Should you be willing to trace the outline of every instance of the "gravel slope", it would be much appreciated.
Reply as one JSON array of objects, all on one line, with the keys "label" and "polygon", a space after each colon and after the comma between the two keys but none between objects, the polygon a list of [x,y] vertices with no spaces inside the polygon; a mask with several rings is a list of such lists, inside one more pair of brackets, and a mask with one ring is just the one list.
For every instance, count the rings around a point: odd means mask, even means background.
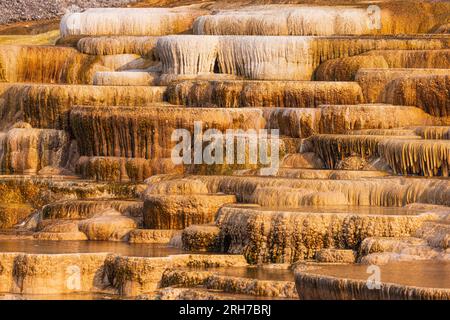
[{"label": "gravel slope", "polygon": [[138,0],[0,0],[0,24],[7,24],[20,21],[27,21],[49,19],[57,18],[63,15],[68,11],[78,11],[85,8],[96,7],[112,7],[125,6],[131,3],[138,2]]}]

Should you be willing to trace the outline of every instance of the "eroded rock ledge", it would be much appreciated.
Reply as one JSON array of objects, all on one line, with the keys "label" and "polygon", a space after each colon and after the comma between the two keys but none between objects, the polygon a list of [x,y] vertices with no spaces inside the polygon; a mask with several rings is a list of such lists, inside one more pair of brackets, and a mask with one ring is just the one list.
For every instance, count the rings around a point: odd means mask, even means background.
[{"label": "eroded rock ledge", "polygon": [[165,257],[135,257],[119,256],[108,253],[52,254],[4,253],[0,253],[0,292],[6,292],[20,294],[57,294],[85,292],[119,294],[125,296],[136,296],[154,291],[158,288],[162,275],[166,268],[185,267],[240,267],[248,265],[242,255],[176,255]]}]

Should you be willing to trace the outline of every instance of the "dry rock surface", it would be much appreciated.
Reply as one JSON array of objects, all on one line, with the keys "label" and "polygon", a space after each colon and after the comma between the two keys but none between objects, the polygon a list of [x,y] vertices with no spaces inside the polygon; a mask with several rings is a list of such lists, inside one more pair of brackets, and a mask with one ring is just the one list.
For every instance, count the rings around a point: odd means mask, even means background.
[{"label": "dry rock surface", "polygon": [[20,21],[27,21],[53,19],[60,17],[68,12],[77,12],[87,8],[98,7],[119,7],[138,2],[135,0],[64,0],[46,0],[42,1],[16,0],[2,0],[0,3],[0,24],[7,24]]}]

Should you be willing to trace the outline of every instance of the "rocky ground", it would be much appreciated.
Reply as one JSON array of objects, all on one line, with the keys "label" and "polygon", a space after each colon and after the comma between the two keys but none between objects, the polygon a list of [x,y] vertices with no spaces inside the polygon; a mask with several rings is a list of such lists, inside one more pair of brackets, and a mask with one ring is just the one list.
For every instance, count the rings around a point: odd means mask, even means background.
[{"label": "rocky ground", "polygon": [[137,2],[137,0],[38,0],[0,0],[0,24],[7,24],[22,21],[31,21],[57,18],[63,15],[68,11],[78,11],[86,8],[97,7],[118,7]]}]

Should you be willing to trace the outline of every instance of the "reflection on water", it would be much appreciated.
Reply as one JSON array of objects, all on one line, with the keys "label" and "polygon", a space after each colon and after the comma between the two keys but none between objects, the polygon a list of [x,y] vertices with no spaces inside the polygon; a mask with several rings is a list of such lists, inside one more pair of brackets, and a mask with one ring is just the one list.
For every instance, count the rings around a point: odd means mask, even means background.
[{"label": "reflection on water", "polygon": [[22,252],[40,254],[52,254],[75,253],[95,253],[106,252],[130,256],[161,257],[176,254],[187,253],[180,249],[161,244],[131,244],[123,242],[99,241],[48,241],[26,240],[2,240],[0,243],[0,252]]},{"label": "reflection on water", "polygon": [[[450,262],[428,261],[416,261],[414,262],[398,262],[380,266],[381,283],[395,283],[405,285],[423,287],[446,288],[450,288]],[[367,273],[368,265],[334,265],[332,266],[324,266],[308,272],[341,278],[345,278],[367,280],[371,274]]]}]

